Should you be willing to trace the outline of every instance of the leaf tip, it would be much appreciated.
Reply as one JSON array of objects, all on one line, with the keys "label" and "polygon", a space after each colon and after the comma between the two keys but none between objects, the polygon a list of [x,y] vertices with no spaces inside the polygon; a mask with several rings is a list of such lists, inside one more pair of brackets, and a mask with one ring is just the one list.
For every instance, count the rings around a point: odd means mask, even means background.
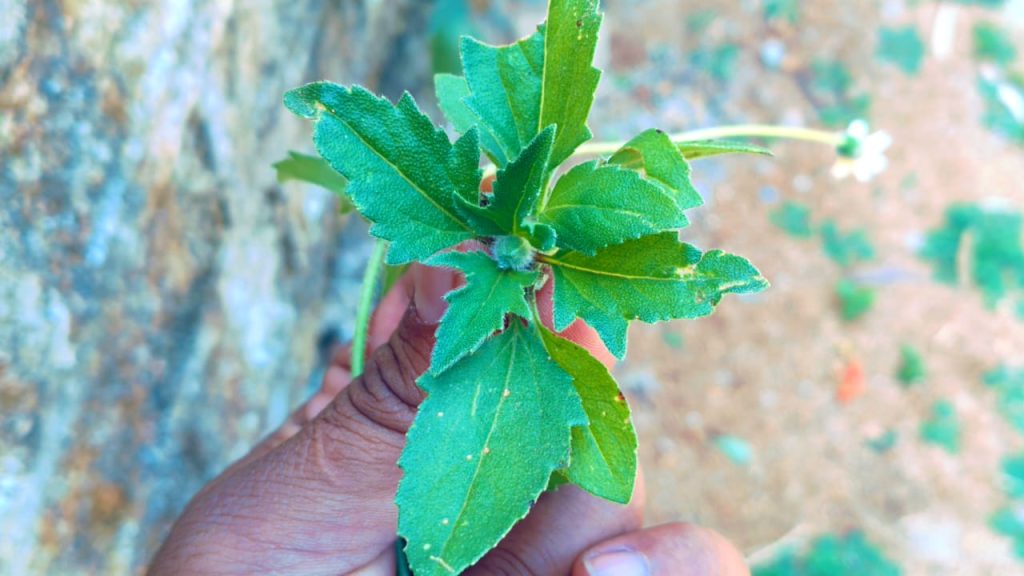
[{"label": "leaf tip", "polygon": [[305,118],[315,118],[323,108],[321,98],[324,82],[313,82],[288,91],[284,94],[283,101],[286,108],[298,116]]}]

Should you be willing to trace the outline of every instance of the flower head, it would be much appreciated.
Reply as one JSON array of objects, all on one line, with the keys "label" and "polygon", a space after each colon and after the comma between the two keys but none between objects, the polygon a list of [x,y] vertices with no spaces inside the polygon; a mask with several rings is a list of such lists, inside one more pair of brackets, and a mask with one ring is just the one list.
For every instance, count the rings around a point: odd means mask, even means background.
[{"label": "flower head", "polygon": [[885,153],[892,143],[892,137],[885,131],[870,132],[868,123],[863,120],[855,120],[849,125],[836,149],[838,156],[837,160],[832,169],[832,175],[838,179],[842,179],[853,175],[859,182],[868,182],[887,168],[888,162]]}]

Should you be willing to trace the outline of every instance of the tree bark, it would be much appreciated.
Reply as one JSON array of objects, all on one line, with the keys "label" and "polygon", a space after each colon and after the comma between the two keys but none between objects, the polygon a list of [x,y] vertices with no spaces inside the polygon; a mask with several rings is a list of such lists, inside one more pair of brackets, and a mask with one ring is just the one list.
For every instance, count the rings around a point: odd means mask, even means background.
[{"label": "tree bark", "polygon": [[150,1],[0,0],[0,351],[0,573],[138,573],[191,494],[286,415],[318,382],[317,366],[333,338],[348,338],[362,263],[369,251],[359,220],[342,222],[328,193],[310,187],[277,185],[270,165],[291,149],[310,150],[310,126],[285,111],[280,98],[288,88],[320,78],[361,84],[394,98],[402,87],[427,88],[429,66],[421,35],[432,3],[413,0],[154,0]]}]

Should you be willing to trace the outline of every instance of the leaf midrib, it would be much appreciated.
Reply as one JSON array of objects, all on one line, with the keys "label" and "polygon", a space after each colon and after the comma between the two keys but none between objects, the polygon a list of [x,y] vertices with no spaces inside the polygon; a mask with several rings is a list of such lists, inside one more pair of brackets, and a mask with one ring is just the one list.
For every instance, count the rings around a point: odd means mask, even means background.
[{"label": "leaf midrib", "polygon": [[368,149],[389,166],[421,196],[433,205],[441,212],[451,220],[468,232],[473,233],[472,229],[439,203],[417,184],[407,176],[403,170],[402,170],[373,145],[349,122],[344,119],[334,108],[326,106],[321,100],[320,102],[326,111],[333,117],[348,128],[351,133]]},{"label": "leaf midrib", "polygon": [[[515,363],[518,340],[518,335],[506,346],[511,347],[508,366],[504,383],[499,393],[499,398],[490,427],[484,443],[484,448],[487,448],[495,430],[502,410],[507,400],[503,392],[507,389],[511,381],[512,369]],[[469,487],[461,507],[454,520],[453,528],[438,557],[443,559],[452,541],[457,530],[459,530],[460,522],[478,484],[477,479],[484,461],[484,457],[481,453],[477,458],[477,463],[473,473]],[[477,392],[478,397],[482,384],[482,379],[478,379]],[[500,359],[500,354],[495,357]]]},{"label": "leaf midrib", "polygon": [[661,277],[642,275],[633,275],[613,272],[606,270],[601,270],[574,265],[570,264],[551,256],[539,255],[538,259],[545,263],[581,272],[602,276],[613,277],[628,280],[670,282],[681,282],[685,279],[676,276],[670,277]]},{"label": "leaf midrib", "polygon": [[[595,425],[595,418],[591,417],[591,411],[587,410],[587,398],[591,399],[597,402],[605,402],[590,394],[584,395],[576,383],[582,379],[556,361],[561,368],[572,377],[573,387],[581,400],[581,404],[589,422],[584,426],[580,426],[593,441],[610,475],[618,481],[623,482],[625,477],[613,467],[602,442],[598,440],[598,436],[594,433]],[[547,332],[547,334],[542,333],[540,338],[550,356],[554,357],[554,351],[558,345],[559,336],[546,330],[539,322],[539,315],[535,314],[535,318],[539,330]],[[595,406],[594,415],[599,411]],[[551,344],[547,343],[551,339]]]}]

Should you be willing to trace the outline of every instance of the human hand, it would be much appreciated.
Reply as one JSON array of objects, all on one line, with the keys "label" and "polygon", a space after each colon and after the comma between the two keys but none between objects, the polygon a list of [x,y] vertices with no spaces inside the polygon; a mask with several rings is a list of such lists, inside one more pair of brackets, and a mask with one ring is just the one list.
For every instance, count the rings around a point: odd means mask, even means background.
[{"label": "human hand", "polygon": [[[361,378],[351,379],[348,350],[336,355],[325,375],[322,389],[278,430],[200,491],[184,511],[150,566],[150,574],[234,575],[256,573],[394,575],[397,510],[393,501],[401,473],[396,464],[418,406],[424,396],[414,381],[428,367],[436,326],[446,307],[442,296],[460,283],[459,276],[448,270],[414,266],[380,303],[371,323],[368,348],[374,351]],[[542,496],[527,517],[467,574],[607,576],[664,575],[682,576],[699,575],[741,576],[749,573],[739,552],[718,534],[692,525],[670,524],[642,530],[643,488],[640,479],[632,502],[625,507],[599,499],[569,484]],[[562,335],[585,347],[610,366],[613,360],[594,333],[579,321]],[[550,294],[540,299],[542,315],[550,319]]]}]

